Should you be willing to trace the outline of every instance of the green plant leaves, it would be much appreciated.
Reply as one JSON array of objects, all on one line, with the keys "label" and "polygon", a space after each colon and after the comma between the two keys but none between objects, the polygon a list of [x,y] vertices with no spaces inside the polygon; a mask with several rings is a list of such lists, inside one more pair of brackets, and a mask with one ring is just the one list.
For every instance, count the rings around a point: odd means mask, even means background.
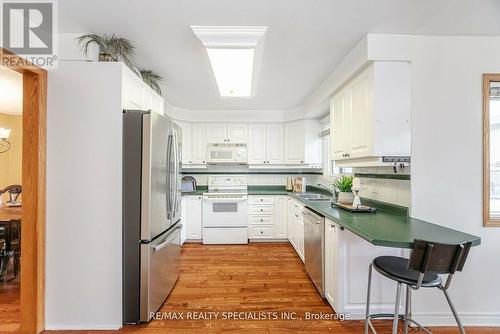
[{"label": "green plant leaves", "polygon": [[341,176],[334,181],[333,186],[335,188],[340,192],[351,192],[352,190],[352,188],[353,176]]},{"label": "green plant leaves", "polygon": [[109,54],[114,61],[120,61],[141,77],[143,81],[161,96],[162,94],[160,83],[163,80],[161,76],[151,70],[142,69],[138,69],[135,63],[135,45],[131,40],[124,38],[118,37],[114,34],[110,35],[105,34],[101,35],[91,33],[78,36],[76,41],[81,45],[81,49],[84,55],[88,55],[89,47],[92,42],[98,45],[101,53]]}]

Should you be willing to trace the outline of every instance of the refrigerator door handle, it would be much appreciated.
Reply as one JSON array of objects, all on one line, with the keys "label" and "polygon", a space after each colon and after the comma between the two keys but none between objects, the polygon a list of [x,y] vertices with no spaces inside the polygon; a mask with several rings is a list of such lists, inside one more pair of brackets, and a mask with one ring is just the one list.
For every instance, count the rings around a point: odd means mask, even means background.
[{"label": "refrigerator door handle", "polygon": [[174,165],[173,176],[174,180],[173,195],[173,204],[172,213],[172,217],[173,219],[176,215],[178,196],[177,192],[178,188],[178,172],[179,174],[178,165],[178,152],[177,135],[174,129],[173,134],[173,147],[174,151],[173,155],[174,159]]},{"label": "refrigerator door handle", "polygon": [[158,252],[169,244],[171,244],[171,242],[177,235],[176,231],[182,227],[182,225],[178,225],[174,230],[172,230],[170,235],[165,241],[158,245],[153,246],[153,251]]},{"label": "refrigerator door handle", "polygon": [[167,157],[166,162],[167,166],[166,181],[166,194],[165,192],[166,200],[167,214],[167,218],[170,219],[173,217],[172,202],[172,175],[170,167],[171,167],[172,152],[173,142],[173,135],[169,133],[167,143]]}]

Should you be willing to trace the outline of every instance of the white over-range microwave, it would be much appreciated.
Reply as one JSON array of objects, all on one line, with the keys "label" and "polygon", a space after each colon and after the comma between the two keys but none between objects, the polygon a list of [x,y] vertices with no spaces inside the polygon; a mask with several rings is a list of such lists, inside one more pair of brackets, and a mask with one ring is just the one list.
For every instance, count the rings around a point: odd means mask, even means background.
[{"label": "white over-range microwave", "polygon": [[241,164],[247,164],[247,148],[246,144],[233,144],[223,143],[217,144],[208,144],[207,149],[207,163],[225,163],[232,164],[230,163]]}]

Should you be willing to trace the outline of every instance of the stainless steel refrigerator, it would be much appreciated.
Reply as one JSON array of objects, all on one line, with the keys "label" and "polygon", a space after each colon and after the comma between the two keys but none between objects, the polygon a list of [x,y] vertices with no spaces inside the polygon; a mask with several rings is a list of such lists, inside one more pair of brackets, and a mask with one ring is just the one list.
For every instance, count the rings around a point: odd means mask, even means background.
[{"label": "stainless steel refrigerator", "polygon": [[153,112],[125,110],[123,114],[123,320],[125,324],[149,321],[152,313],[157,311],[170,293],[179,275],[181,195],[181,180],[180,176],[181,160],[181,130],[171,119]]}]

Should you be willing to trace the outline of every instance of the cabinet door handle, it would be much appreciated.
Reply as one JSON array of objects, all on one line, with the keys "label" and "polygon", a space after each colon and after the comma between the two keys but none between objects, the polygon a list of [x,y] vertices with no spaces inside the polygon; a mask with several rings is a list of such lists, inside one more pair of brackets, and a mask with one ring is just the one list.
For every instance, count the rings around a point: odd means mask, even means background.
[{"label": "cabinet door handle", "polygon": [[304,161],[301,161],[301,163],[304,163]]}]

